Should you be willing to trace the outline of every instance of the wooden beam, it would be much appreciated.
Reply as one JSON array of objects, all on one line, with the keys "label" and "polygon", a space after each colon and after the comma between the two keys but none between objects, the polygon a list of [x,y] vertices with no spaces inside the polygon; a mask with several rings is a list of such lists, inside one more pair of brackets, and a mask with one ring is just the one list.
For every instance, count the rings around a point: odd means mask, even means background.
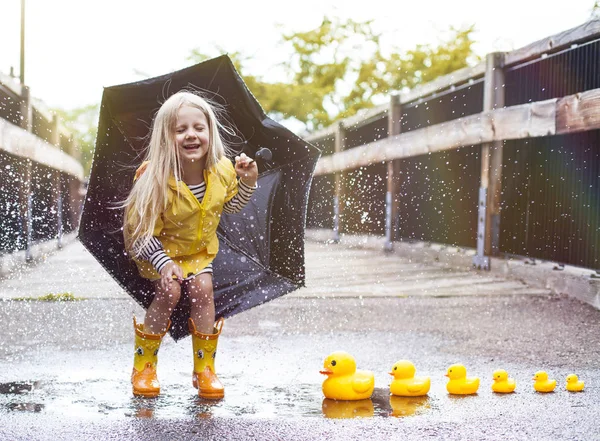
[{"label": "wooden beam", "polygon": [[23,92],[22,91],[23,89],[21,85],[11,77],[0,72],[0,85],[4,86],[6,88],[17,96],[21,96]]},{"label": "wooden beam", "polygon": [[481,113],[397,135],[321,158],[316,166],[315,175],[322,175],[356,168],[394,159],[399,159],[489,142],[510,139],[518,139],[555,135],[557,99],[543,101],[514,106]]},{"label": "wooden beam", "polygon": [[[399,104],[406,104],[420,98],[432,95],[439,91],[467,82],[471,79],[481,78],[485,72],[485,61],[474,66],[462,68],[454,72],[440,77],[428,83],[416,87],[408,92],[400,94]],[[356,128],[366,124],[372,120],[382,118],[387,113],[389,105],[386,103],[356,114],[356,115],[340,120],[346,128]],[[335,124],[304,136],[307,141],[313,142],[326,137],[334,135],[336,128]]]},{"label": "wooden beam", "polygon": [[474,80],[483,77],[485,72],[486,62],[481,62],[476,65],[463,68],[446,75],[439,77],[432,81],[416,87],[408,92],[401,94],[400,99],[401,104],[405,104],[421,98],[427,98],[435,93],[467,82],[470,80]]},{"label": "wooden beam", "polygon": [[[581,42],[588,41],[600,36],[600,18],[583,23],[579,26],[540,40],[516,50],[505,54],[505,66],[521,63],[540,56],[543,54],[560,50]],[[486,62],[484,61],[476,65],[463,68],[449,74],[439,77],[432,81],[416,87],[409,91],[401,94],[399,103],[404,104],[420,99],[426,99],[435,94],[449,88],[483,77],[486,69]],[[382,116],[387,110],[385,104],[356,115],[342,120],[346,127],[364,125],[374,118]],[[335,134],[335,124],[328,127],[304,136],[307,141],[311,142]]]},{"label": "wooden beam", "polygon": [[83,168],[77,160],[36,136],[0,118],[0,150],[4,151],[10,154],[31,160],[69,174],[83,182]]},{"label": "wooden beam", "polygon": [[581,25],[537,41],[506,54],[505,61],[505,65],[508,66],[527,61],[538,57],[545,53],[554,52],[584,41],[589,41],[600,36],[600,19],[596,19],[585,22]]},{"label": "wooden beam", "polygon": [[600,127],[600,89],[593,90],[575,94],[558,100],[557,107],[556,133],[561,134],[566,133],[592,130]]},{"label": "wooden beam", "polygon": [[360,110],[358,113],[350,117],[343,119],[344,126],[347,130],[351,130],[356,128],[367,124],[372,121],[386,117],[389,108],[389,104],[388,103],[371,108]]}]

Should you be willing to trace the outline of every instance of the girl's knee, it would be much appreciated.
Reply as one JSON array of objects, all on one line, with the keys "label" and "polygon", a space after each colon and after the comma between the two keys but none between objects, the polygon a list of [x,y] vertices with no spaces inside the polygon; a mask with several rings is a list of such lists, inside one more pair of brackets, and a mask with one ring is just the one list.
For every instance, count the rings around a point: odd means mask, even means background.
[{"label": "girl's knee", "polygon": [[194,306],[199,306],[210,305],[213,301],[213,292],[212,281],[202,280],[204,279],[196,278],[190,285],[188,290],[188,294],[190,298],[191,302],[195,304]]},{"label": "girl's knee", "polygon": [[173,282],[170,287],[166,291],[161,289],[162,290],[157,290],[156,295],[156,300],[169,305],[172,309],[176,306],[180,299],[181,295],[181,288],[178,282]]}]

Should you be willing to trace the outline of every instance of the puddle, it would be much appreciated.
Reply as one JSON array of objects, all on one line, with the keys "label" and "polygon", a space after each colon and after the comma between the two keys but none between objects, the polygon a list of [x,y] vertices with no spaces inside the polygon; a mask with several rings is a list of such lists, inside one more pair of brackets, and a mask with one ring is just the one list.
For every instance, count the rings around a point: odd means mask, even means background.
[{"label": "puddle", "polygon": [[30,392],[39,387],[39,381],[31,381],[27,382],[14,382],[0,383],[0,394],[22,394]]},{"label": "puddle", "polygon": [[32,412],[37,413],[42,411],[45,407],[45,404],[33,403],[9,403],[5,406],[11,411]]}]

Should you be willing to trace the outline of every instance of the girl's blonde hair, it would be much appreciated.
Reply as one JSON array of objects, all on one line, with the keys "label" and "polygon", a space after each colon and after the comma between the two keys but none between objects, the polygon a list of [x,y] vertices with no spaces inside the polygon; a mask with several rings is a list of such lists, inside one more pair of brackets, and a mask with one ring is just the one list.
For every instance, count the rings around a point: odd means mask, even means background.
[{"label": "girl's blonde hair", "polygon": [[220,106],[192,92],[180,91],[171,96],[161,105],[154,119],[149,142],[144,159],[147,164],[145,170],[135,181],[130,193],[121,206],[125,211],[123,228],[126,248],[135,257],[139,257],[141,250],[149,244],[152,238],[154,227],[162,212],[167,208],[168,196],[168,181],[171,176],[180,182],[182,174],[181,163],[175,140],[175,128],[179,109],[184,106],[194,107],[202,111],[207,119],[209,132],[209,143],[205,166],[208,171],[212,169],[218,174],[218,163],[230,150],[221,137],[220,129],[229,133],[229,129],[218,121],[215,110],[222,111]]}]

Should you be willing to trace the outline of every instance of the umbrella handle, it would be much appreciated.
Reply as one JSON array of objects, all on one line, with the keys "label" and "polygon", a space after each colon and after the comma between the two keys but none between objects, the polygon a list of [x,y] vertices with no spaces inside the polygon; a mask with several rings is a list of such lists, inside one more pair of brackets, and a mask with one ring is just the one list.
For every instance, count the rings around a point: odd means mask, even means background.
[{"label": "umbrella handle", "polygon": [[[272,160],[272,154],[271,150],[265,147],[261,147],[256,153],[254,157],[262,159],[265,164],[266,168],[269,169],[272,167],[268,166],[268,162]],[[253,159],[249,160],[249,164],[251,164],[256,161]]]}]

